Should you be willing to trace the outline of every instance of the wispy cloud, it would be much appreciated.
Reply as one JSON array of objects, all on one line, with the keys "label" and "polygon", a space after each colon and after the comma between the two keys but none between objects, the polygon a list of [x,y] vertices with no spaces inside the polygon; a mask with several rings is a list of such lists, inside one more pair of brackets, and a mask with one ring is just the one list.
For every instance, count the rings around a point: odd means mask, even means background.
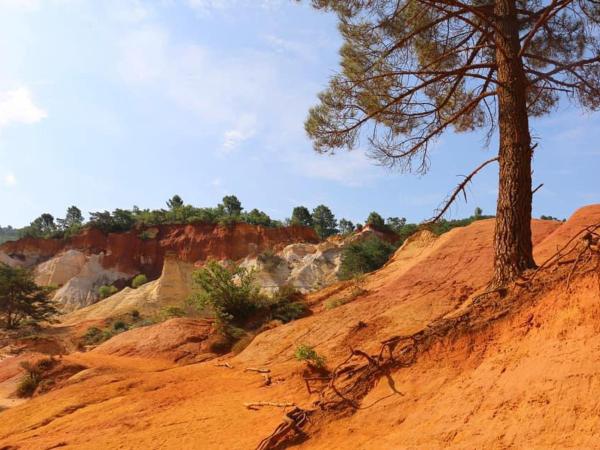
[{"label": "wispy cloud", "polygon": [[245,141],[253,137],[256,133],[256,123],[257,121],[255,115],[244,114],[246,115],[241,116],[234,128],[227,130],[224,135],[223,149],[225,153],[229,153]]},{"label": "wispy cloud", "polygon": [[47,117],[47,112],[34,103],[31,91],[25,87],[20,87],[15,89],[0,92],[0,128],[15,124],[33,124]]}]

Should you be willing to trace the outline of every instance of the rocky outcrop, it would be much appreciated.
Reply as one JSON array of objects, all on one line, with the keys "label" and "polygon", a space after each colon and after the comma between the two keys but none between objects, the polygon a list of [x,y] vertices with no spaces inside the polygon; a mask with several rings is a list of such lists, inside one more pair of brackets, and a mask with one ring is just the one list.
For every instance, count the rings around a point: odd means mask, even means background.
[{"label": "rocky outcrop", "polygon": [[104,267],[128,273],[144,273],[151,278],[157,278],[162,270],[165,255],[169,254],[184,262],[192,263],[201,262],[209,258],[239,260],[250,255],[256,255],[267,249],[280,248],[294,242],[319,242],[312,228],[294,226],[290,227],[274,228],[239,223],[228,226],[220,226],[212,224],[167,225],[121,233],[104,234],[96,229],[86,229],[80,234],[66,240],[25,238],[0,245],[0,251],[30,267],[41,263],[69,250],[76,250],[89,255],[104,253],[102,263]]},{"label": "rocky outcrop", "polygon": [[[66,312],[90,305],[98,301],[99,299],[98,289],[104,285],[111,285],[118,281],[123,281],[132,277],[136,273],[128,272],[123,272],[113,269],[106,269],[102,263],[103,255],[101,254],[87,257],[79,272],[71,278],[61,287],[56,292],[53,299],[60,304],[62,310]],[[65,275],[63,272],[58,275]]]},{"label": "rocky outcrop", "polygon": [[74,277],[81,273],[82,269],[88,261],[89,257],[82,252],[77,250],[68,250],[51,259],[40,264],[35,270],[35,280],[38,285],[47,286],[62,286]]},{"label": "rocky outcrop", "polygon": [[190,295],[192,286],[191,275],[194,269],[193,265],[179,260],[173,257],[167,257],[164,262],[162,274],[158,279],[147,283],[136,289],[128,287],[108,298],[68,314],[63,319],[63,323],[76,323],[86,320],[102,319],[121,315],[136,310],[145,315],[153,314],[168,306],[180,306]]}]

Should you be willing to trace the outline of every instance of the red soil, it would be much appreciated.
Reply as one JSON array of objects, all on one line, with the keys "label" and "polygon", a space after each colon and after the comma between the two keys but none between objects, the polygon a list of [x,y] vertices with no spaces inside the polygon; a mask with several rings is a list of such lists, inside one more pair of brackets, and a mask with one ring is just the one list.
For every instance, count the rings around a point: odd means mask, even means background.
[{"label": "red soil", "polygon": [[[0,445],[31,449],[62,447],[89,449],[143,449],[166,448],[252,449],[275,429],[283,417],[280,408],[267,407],[254,411],[246,409],[243,403],[259,401],[292,402],[309,409],[317,396],[307,394],[302,377],[305,364],[294,360],[293,351],[300,343],[312,344],[332,368],[347,356],[349,346],[373,353],[384,339],[421,330],[441,316],[451,316],[469,303],[469,295],[484,288],[491,273],[493,221],[484,221],[453,231],[421,247],[405,248],[383,269],[367,277],[364,284],[367,292],[346,304],[262,333],[239,356],[226,358],[232,368],[219,367],[212,361],[177,368],[149,350],[134,358],[92,352],[66,356],[65,360],[91,367],[65,386],[0,414]],[[513,313],[434,345],[410,367],[394,371],[376,383],[361,403],[361,409],[346,417],[324,416],[310,426],[309,439],[298,445],[305,448],[341,449],[534,448],[596,448],[600,438],[599,406],[600,376],[596,363],[600,357],[600,289],[595,271],[576,278],[567,293],[563,282],[542,284],[543,290],[517,299]],[[538,261],[585,225],[599,221],[600,205],[579,210],[567,224],[539,221],[533,223]],[[269,367],[272,383],[267,386],[259,374],[243,371],[248,367]]]}]

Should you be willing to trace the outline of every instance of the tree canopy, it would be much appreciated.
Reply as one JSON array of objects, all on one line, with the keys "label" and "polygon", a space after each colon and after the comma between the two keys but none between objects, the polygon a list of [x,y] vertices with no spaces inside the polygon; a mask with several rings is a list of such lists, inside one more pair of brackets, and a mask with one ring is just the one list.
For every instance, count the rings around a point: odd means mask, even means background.
[{"label": "tree canopy", "polygon": [[25,320],[30,320],[35,322],[51,320],[54,315],[58,312],[55,305],[48,297],[49,292],[48,288],[38,286],[33,279],[33,275],[29,270],[22,268],[14,268],[0,262],[0,316],[2,323],[5,328],[12,329],[19,327]]},{"label": "tree canopy", "polygon": [[335,234],[338,232],[337,227],[337,221],[335,217],[330,208],[324,205],[319,205],[312,211],[312,219],[314,228],[318,236],[323,239]]},{"label": "tree canopy", "polygon": [[313,226],[313,220],[311,214],[308,209],[304,206],[298,206],[293,209],[292,213],[291,222],[294,225],[306,226],[310,227]]},{"label": "tree canopy", "polygon": [[328,88],[319,95],[319,104],[310,110],[305,127],[319,153],[333,153],[340,148],[367,147],[370,155],[383,165],[424,174],[428,169],[430,145],[449,128],[461,133],[487,127],[488,142],[497,128],[499,136],[499,154],[479,165],[449,196],[434,218],[439,220],[477,172],[493,162],[499,163],[499,191],[496,215],[494,273],[491,286],[503,285],[517,278],[523,271],[534,267],[531,233],[532,175],[531,164],[534,148],[529,129],[529,117],[547,114],[563,99],[573,100],[587,110],[600,108],[600,4],[591,0],[312,0],[313,7],[336,13],[343,40],[340,72],[331,78]]}]

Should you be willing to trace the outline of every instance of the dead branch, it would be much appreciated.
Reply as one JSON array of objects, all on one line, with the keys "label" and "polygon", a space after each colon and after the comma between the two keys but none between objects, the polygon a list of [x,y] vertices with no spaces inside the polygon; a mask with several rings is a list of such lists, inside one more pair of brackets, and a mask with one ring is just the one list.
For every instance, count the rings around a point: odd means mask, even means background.
[{"label": "dead branch", "polygon": [[244,372],[255,372],[263,374],[267,374],[271,372],[271,370],[270,369],[262,368],[246,368],[245,367]]},{"label": "dead branch", "polygon": [[476,174],[489,164],[498,161],[499,157],[495,157],[488,160],[481,164],[473,171],[469,175],[465,176],[463,180],[457,187],[450,196],[445,202],[442,207],[438,209],[438,214],[432,219],[427,223],[434,223],[438,221],[447,211],[456,199],[460,192],[464,193],[466,199],[466,193],[465,189],[468,184]]},{"label": "dead branch", "polygon": [[540,189],[544,186],[544,183],[539,184],[532,192],[532,196],[534,194]]},{"label": "dead branch", "polygon": [[232,366],[227,362],[223,363],[218,363],[214,365],[217,367],[222,367],[226,368],[233,369],[233,366]]},{"label": "dead branch", "polygon": [[275,402],[262,401],[258,402],[244,403],[244,405],[247,409],[256,410],[262,407],[270,406],[271,407],[285,408],[290,407],[294,407],[295,405],[294,403],[286,402]]}]

